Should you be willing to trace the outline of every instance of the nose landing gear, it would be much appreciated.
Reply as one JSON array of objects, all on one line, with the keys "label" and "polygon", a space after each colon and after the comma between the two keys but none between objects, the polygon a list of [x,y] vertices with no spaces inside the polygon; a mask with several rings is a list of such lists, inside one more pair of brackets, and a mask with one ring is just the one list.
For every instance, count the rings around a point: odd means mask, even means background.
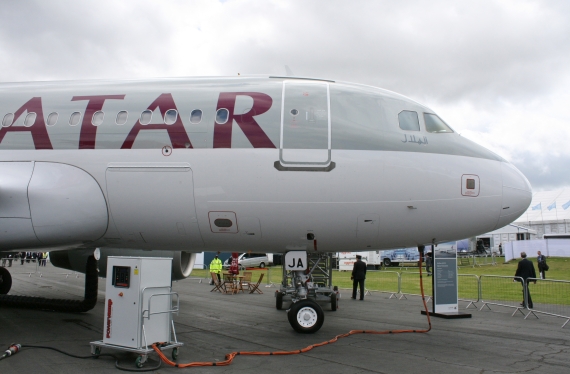
[{"label": "nose landing gear", "polygon": [[288,320],[294,330],[300,333],[313,333],[317,331],[322,327],[324,320],[324,314],[321,304],[325,304],[330,303],[332,312],[337,309],[336,300],[336,294],[332,288],[332,254],[310,253],[300,252],[304,257],[303,261],[305,270],[287,270],[287,265],[284,266],[283,275],[283,279],[279,290],[275,292],[276,302],[276,309],[280,310],[284,308],[284,303],[292,302],[288,310]]}]

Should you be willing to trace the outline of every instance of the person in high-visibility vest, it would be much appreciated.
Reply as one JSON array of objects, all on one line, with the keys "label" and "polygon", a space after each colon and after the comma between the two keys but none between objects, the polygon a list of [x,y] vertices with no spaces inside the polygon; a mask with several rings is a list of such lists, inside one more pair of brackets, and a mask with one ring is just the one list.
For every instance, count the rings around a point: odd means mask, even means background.
[{"label": "person in high-visibility vest", "polygon": [[221,277],[222,263],[217,254],[216,254],[213,260],[211,261],[210,266],[210,271],[211,273],[215,273],[217,276],[219,281],[221,281]]}]

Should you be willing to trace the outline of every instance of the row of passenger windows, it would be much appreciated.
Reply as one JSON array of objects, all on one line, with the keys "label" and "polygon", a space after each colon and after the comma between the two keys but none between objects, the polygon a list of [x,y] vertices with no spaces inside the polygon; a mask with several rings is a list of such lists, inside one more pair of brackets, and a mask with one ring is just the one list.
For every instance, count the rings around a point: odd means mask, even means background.
[{"label": "row of passenger windows", "polygon": [[[166,125],[173,125],[177,120],[179,115],[178,111],[174,109],[166,110],[163,120]],[[229,118],[229,111],[223,108],[216,111],[216,115],[215,120],[217,124],[226,124]],[[151,123],[153,115],[152,110],[145,110],[139,115],[139,120],[142,125],[147,125]],[[105,115],[104,111],[96,111],[91,118],[91,125],[98,126],[103,123]],[[195,124],[201,123],[203,115],[202,110],[196,109],[191,112],[190,117],[190,123]],[[123,125],[127,122],[129,115],[128,111],[119,111],[115,119],[115,125]],[[24,119],[23,123],[25,127],[30,127],[35,123],[37,114],[33,112],[29,112]],[[53,112],[47,116],[46,125],[51,127],[57,124],[59,117],[59,113]],[[73,112],[70,117],[68,123],[71,126],[77,126],[81,121],[81,112]],[[7,113],[2,120],[2,127],[8,127],[12,125],[14,121],[15,113]]]},{"label": "row of passenger windows", "polygon": [[[444,121],[440,119],[437,115],[429,113],[423,113],[426,131],[432,133],[452,133],[453,131]],[[420,126],[419,122],[418,113],[414,111],[410,111],[404,110],[398,114],[399,126],[402,130],[413,131],[420,131]]]},{"label": "row of passenger windows", "polygon": [[[423,113],[426,131],[432,133],[451,133],[454,131],[435,114],[427,113]],[[399,126],[402,130],[413,131],[420,131],[420,126],[417,112],[404,110],[398,114]],[[166,125],[172,125],[177,121],[179,114],[177,110],[173,109],[169,109],[165,113],[163,120]],[[229,118],[229,111],[223,108],[216,111],[215,123],[220,124],[226,124]],[[203,112],[199,109],[194,109],[190,115],[190,123],[194,124],[198,124],[202,122]],[[142,125],[147,125],[151,123],[153,115],[152,110],[145,110],[140,115],[139,120]],[[103,123],[105,115],[104,111],[98,111],[93,114],[91,121],[93,126],[98,126]],[[126,111],[119,111],[115,119],[115,124],[120,125],[124,125],[127,121],[130,114]],[[24,126],[29,127],[35,123],[37,114],[33,112],[29,112],[24,119]],[[70,117],[68,123],[71,126],[77,126],[81,120],[81,112],[73,112]],[[58,122],[59,116],[57,112],[53,112],[48,115],[46,125],[52,127]],[[15,117],[13,113],[7,113],[2,120],[2,127],[8,127],[12,125]]]}]

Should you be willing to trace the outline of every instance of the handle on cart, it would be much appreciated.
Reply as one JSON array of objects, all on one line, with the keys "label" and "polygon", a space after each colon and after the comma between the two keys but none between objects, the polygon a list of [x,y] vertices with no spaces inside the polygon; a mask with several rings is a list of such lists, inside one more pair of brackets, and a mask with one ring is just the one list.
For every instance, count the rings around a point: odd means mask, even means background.
[{"label": "handle on cart", "polygon": [[[142,316],[144,318],[150,319],[151,314],[152,315],[168,313],[174,313],[172,312],[178,313],[179,311],[179,297],[178,293],[174,292],[170,292],[168,293],[164,293],[154,294],[149,297],[148,302],[148,309],[144,310],[143,309]],[[176,306],[172,308],[172,300],[171,303],[171,308],[170,310],[155,312],[151,312],[151,301],[153,297],[158,296],[172,296],[175,295],[176,297]]]}]

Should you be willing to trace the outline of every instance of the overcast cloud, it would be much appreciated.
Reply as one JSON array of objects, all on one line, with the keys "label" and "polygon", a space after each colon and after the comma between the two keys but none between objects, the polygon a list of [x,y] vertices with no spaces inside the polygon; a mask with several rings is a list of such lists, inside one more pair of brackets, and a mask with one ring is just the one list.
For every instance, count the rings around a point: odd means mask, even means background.
[{"label": "overcast cloud", "polygon": [[319,77],[374,85],[406,95],[432,108],[461,134],[489,148],[512,162],[526,174],[535,190],[570,187],[568,168],[570,157],[570,115],[567,108],[570,101],[570,1],[436,1],[274,1],[270,0],[186,1],[21,1],[0,2],[0,82],[63,79],[106,79],[217,75],[258,74],[284,75],[286,64],[299,76]]}]

